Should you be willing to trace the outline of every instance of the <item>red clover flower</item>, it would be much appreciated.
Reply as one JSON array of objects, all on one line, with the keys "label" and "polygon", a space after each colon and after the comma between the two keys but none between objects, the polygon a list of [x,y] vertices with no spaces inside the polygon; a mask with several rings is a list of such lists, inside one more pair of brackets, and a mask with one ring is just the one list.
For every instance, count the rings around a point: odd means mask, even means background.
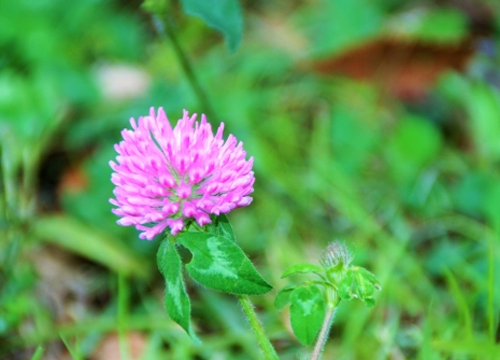
[{"label": "red clover flower", "polygon": [[114,171],[111,180],[115,186],[114,193],[116,199],[110,199],[111,203],[118,207],[111,211],[122,218],[116,223],[125,226],[134,225],[141,233],[139,238],[151,240],[168,227],[173,236],[184,229],[187,219],[194,219],[201,227],[211,223],[210,214],[218,215],[228,212],[237,207],[249,205],[253,199],[247,195],[253,192],[254,174],[252,170],[253,158],[247,159],[243,146],[233,135],[229,135],[225,143],[222,137],[224,126],[222,122],[214,136],[210,125],[203,114],[200,123],[196,122],[197,113],[190,117],[185,110],[173,130],[162,107],[158,109],[158,115],[152,107],[149,116],[139,117],[138,123],[131,119],[132,130],[126,129],[122,131],[123,140],[114,146],[117,152],[116,163],[110,160],[110,166]]}]

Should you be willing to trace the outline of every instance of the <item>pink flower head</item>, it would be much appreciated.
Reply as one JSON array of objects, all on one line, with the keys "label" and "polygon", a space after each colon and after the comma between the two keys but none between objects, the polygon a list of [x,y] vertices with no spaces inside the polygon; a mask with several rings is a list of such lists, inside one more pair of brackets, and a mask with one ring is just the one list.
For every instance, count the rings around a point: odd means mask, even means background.
[{"label": "pink flower head", "polygon": [[115,184],[114,194],[117,199],[110,199],[111,203],[118,207],[111,211],[122,218],[117,223],[124,226],[133,225],[141,232],[140,238],[151,240],[168,227],[173,235],[184,229],[186,219],[193,219],[201,226],[211,223],[210,214],[218,215],[229,212],[234,208],[249,205],[253,199],[247,195],[253,192],[254,174],[252,170],[253,158],[245,160],[246,153],[241,143],[231,134],[225,142],[222,137],[224,124],[220,124],[215,137],[205,115],[201,115],[201,123],[195,122],[197,115],[188,116],[188,112],[184,110],[182,119],[172,128],[162,108],[158,108],[158,115],[152,107],[149,116],[139,117],[138,124],[131,118],[132,130],[126,129],[122,131],[123,141],[114,146],[118,154],[116,162],[110,161],[110,165],[114,172],[110,180]]}]

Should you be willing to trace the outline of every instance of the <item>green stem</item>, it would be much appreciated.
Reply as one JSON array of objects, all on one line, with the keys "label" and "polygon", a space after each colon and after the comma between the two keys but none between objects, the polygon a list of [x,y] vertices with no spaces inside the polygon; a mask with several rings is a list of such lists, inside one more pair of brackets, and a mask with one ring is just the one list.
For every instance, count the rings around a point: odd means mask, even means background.
[{"label": "green stem", "polygon": [[130,359],[130,349],[127,337],[127,330],[126,330],[128,318],[129,310],[129,289],[126,276],[121,273],[118,276],[118,309],[117,320],[118,330],[119,346],[120,358],[126,360]]},{"label": "green stem", "polygon": [[[6,149],[2,147],[0,155],[1,156],[0,161],[2,181],[2,194],[4,197],[3,201],[5,208],[5,219],[9,220],[16,217],[18,215],[15,211],[17,208],[17,203],[18,185],[16,179],[16,171],[18,168],[17,158],[15,156],[12,152],[8,153]],[[10,143],[5,146],[11,145]]]},{"label": "green stem", "polygon": [[490,248],[488,259],[488,304],[487,308],[488,318],[488,332],[491,340],[494,344],[496,341],[496,335],[499,331],[495,331],[495,289],[495,269],[494,244],[495,240],[492,236],[489,238]]},{"label": "green stem", "polygon": [[31,359],[32,360],[40,360],[42,357],[44,352],[44,348],[40,345],[36,348],[36,350],[33,355]]},{"label": "green stem", "polygon": [[266,360],[280,360],[274,348],[267,337],[261,324],[254,309],[253,305],[247,295],[239,295],[238,297],[243,309],[257,338],[259,344],[264,354]]},{"label": "green stem", "polygon": [[310,360],[318,360],[320,359],[330,330],[333,323],[336,307],[328,307],[322,326],[320,333],[317,340],[312,354]]},{"label": "green stem", "polygon": [[200,84],[190,60],[187,54],[182,47],[177,37],[177,34],[171,16],[167,15],[162,17],[156,16],[153,17],[154,22],[157,32],[161,35],[165,34],[171,42],[174,51],[185,74],[187,79],[196,95],[200,104],[204,110],[204,112],[209,114],[214,121],[215,114],[207,95]]}]

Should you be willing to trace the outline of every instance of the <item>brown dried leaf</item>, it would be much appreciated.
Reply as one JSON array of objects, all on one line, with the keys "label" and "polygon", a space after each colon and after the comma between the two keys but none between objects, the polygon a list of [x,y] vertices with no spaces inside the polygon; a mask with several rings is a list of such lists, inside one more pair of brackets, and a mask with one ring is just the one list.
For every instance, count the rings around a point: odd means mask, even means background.
[{"label": "brown dried leaf", "polygon": [[345,51],[341,54],[313,62],[309,67],[314,71],[327,75],[342,75],[358,80],[374,82],[396,96],[404,100],[414,100],[423,97],[433,85],[440,74],[451,69],[458,71],[463,71],[473,52],[473,44],[471,40],[467,40],[455,45],[427,43],[407,39],[385,38],[380,38]]}]

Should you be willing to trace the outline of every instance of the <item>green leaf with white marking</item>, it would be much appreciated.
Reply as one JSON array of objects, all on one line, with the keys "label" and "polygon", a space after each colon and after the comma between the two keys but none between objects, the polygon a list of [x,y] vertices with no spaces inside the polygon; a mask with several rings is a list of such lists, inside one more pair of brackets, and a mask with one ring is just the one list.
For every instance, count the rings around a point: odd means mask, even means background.
[{"label": "green leaf with white marking", "polygon": [[321,328],[326,312],[326,303],[323,295],[317,286],[311,285],[297,287],[291,294],[290,299],[291,304],[290,311],[290,316],[292,328],[299,341],[306,345],[312,344],[316,338]]},{"label": "green leaf with white marking", "polygon": [[184,232],[179,235],[177,239],[178,243],[184,246],[192,253],[193,257],[190,263],[185,266],[191,277],[201,284],[212,289],[228,293],[242,295],[261,295],[270,291],[273,287],[264,280],[256,270],[251,262],[240,248],[232,241],[225,237],[210,233]]},{"label": "green leaf with white marking", "polygon": [[381,290],[380,284],[374,275],[366,269],[359,267],[351,267],[347,272],[343,279],[340,283],[338,292],[341,299],[348,300],[355,298],[362,300],[369,308],[375,304],[375,299],[372,297],[375,289]]},{"label": "green leaf with white marking", "polygon": [[294,285],[290,285],[281,289],[278,293],[275,299],[274,304],[275,308],[279,310],[283,309],[290,301],[291,293],[295,290],[296,286]]},{"label": "green leaf with white marking", "polygon": [[297,274],[316,273],[320,273],[324,271],[321,267],[313,264],[307,263],[301,263],[292,266],[285,270],[281,276],[282,279],[287,277],[291,275]]},{"label": "green leaf with white marking", "polygon": [[158,267],[165,279],[166,291],[164,299],[167,312],[172,319],[184,329],[195,342],[200,343],[190,326],[191,308],[190,301],[186,291],[182,275],[182,265],[179,253],[177,252],[176,245],[167,237],[160,245],[157,255],[157,259]]}]

